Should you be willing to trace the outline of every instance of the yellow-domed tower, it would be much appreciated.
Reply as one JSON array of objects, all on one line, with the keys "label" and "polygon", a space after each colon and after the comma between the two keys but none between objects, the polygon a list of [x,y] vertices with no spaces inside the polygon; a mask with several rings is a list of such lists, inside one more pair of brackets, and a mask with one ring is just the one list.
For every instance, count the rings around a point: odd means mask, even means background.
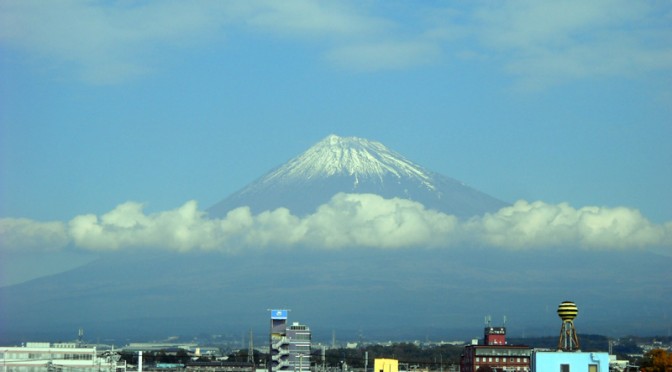
[{"label": "yellow-domed tower", "polygon": [[564,301],[559,306],[557,310],[558,316],[562,319],[563,323],[561,328],[558,346],[558,350],[569,351],[576,351],[580,348],[577,334],[573,322],[578,314],[578,308],[575,303],[568,301]]}]

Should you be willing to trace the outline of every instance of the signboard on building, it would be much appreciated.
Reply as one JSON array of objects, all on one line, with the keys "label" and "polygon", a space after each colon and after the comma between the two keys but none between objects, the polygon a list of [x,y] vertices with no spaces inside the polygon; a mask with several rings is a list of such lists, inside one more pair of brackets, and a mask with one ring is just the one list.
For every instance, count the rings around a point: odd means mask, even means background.
[{"label": "signboard on building", "polygon": [[287,319],[288,317],[287,315],[288,311],[286,310],[271,310],[271,319]]}]

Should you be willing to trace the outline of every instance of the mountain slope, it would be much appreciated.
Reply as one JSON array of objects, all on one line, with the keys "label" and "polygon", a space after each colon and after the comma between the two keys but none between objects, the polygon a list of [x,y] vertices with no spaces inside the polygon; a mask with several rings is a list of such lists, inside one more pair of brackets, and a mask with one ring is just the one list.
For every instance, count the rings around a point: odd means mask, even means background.
[{"label": "mountain slope", "polygon": [[314,212],[318,206],[327,202],[338,192],[378,194],[386,198],[395,197],[409,199],[422,203],[425,207],[465,218],[499,210],[508,204],[474,189],[458,181],[427,170],[377,142],[355,137],[341,137],[330,135],[300,155],[211,207],[208,212],[214,217],[224,217],[228,211],[241,206],[249,206],[254,213],[286,206],[293,214],[302,215]]},{"label": "mountain slope", "polygon": [[0,341],[9,342],[66,338],[82,326],[90,337],[113,338],[120,342],[127,339],[159,339],[178,334],[193,335],[201,332],[239,334],[253,327],[256,340],[267,336],[268,308],[285,307],[292,309],[291,319],[308,324],[314,330],[316,339],[327,341],[334,329],[340,337],[354,339],[360,330],[370,339],[417,339],[430,335],[436,339],[469,339],[480,335],[484,315],[509,317],[509,335],[555,335],[561,325],[555,310],[560,301],[576,301],[581,311],[575,323],[580,332],[614,335],[636,334],[645,335],[665,331],[669,325],[667,310],[672,306],[671,285],[666,271],[672,259],[642,252],[583,252],[581,259],[564,251],[511,252],[485,249],[464,248],[452,250],[414,250],[271,251],[229,256],[213,253],[190,254],[143,252],[109,256],[72,271],[0,289],[1,304],[8,304],[0,318]]}]

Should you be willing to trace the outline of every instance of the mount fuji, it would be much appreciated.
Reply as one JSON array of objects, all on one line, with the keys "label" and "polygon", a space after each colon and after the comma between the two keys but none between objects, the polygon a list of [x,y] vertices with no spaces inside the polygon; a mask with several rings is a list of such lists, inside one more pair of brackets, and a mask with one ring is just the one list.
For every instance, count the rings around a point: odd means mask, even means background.
[{"label": "mount fuji", "polygon": [[249,206],[253,213],[284,207],[299,216],[314,212],[317,207],[329,201],[332,196],[340,192],[377,194],[385,198],[403,198],[419,202],[427,208],[464,218],[495,212],[508,204],[467,186],[461,182],[430,171],[412,162],[378,142],[355,137],[342,137],[330,135],[293,159],[211,207],[208,212],[214,217],[224,217],[228,211],[241,206]]},{"label": "mount fuji", "polygon": [[[636,334],[651,335],[669,331],[672,285],[668,274],[672,259],[642,249],[585,250],[556,247],[522,250],[495,248],[466,243],[448,248],[414,246],[401,249],[370,249],[362,246],[325,249],[270,246],[225,254],[215,250],[176,252],[160,248],[101,253],[100,259],[69,271],[6,287],[0,289],[0,316],[0,343],[68,339],[82,326],[91,337],[122,343],[126,340],[155,340],[175,335],[227,334],[236,339],[251,328],[257,339],[268,339],[268,308],[291,308],[290,319],[310,325],[316,340],[327,341],[335,331],[341,339],[414,339],[463,340],[479,337],[484,314],[507,315],[510,336],[555,335],[560,325],[555,310],[560,301],[573,300],[581,310],[575,322],[579,331],[613,335]],[[337,193],[373,193],[388,198],[404,198],[423,203],[424,207],[465,219],[499,210],[507,204],[452,179],[433,173],[376,142],[359,138],[329,136],[300,155],[208,209],[208,220],[216,220],[237,207],[248,206],[254,214],[283,207],[299,216],[311,213]]]}]

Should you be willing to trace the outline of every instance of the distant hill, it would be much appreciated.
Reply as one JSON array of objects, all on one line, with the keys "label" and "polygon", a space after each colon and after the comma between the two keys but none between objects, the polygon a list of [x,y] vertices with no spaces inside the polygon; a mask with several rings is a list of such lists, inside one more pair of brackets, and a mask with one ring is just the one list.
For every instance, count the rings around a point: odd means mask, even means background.
[{"label": "distant hill", "polygon": [[262,341],[267,330],[269,308],[284,307],[291,309],[290,319],[311,325],[316,339],[328,342],[334,330],[340,339],[397,340],[419,339],[464,340],[481,337],[484,315],[507,316],[510,337],[525,335],[531,337],[552,334],[559,331],[560,322],[555,311],[559,302],[569,299],[578,303],[580,312],[575,322],[578,331],[611,335],[642,334],[662,334],[669,326],[667,315],[672,304],[667,271],[672,262],[669,258],[623,252],[611,254],[596,252],[584,255],[584,260],[576,260],[560,252],[499,253],[465,248],[456,250],[379,251],[363,250],[324,252],[278,251],[243,255],[156,253],[112,255],[75,270],[0,289],[0,298],[10,304],[3,315],[0,341],[40,340],[73,337],[78,327],[85,327],[88,336],[104,339],[160,339],[173,335],[208,333],[243,333],[252,327]]}]

